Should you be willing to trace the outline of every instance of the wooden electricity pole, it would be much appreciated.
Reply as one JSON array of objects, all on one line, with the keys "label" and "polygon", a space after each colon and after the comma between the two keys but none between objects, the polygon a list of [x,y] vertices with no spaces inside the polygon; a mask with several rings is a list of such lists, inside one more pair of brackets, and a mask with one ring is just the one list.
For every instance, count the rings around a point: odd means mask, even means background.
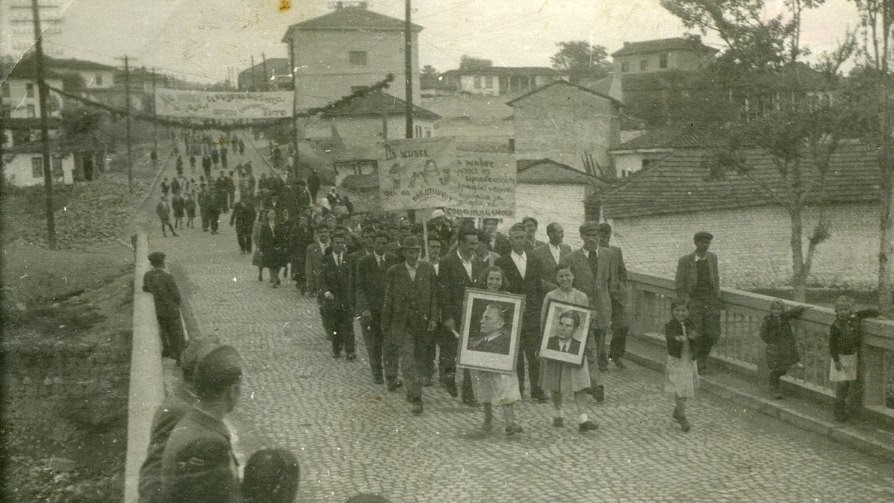
[{"label": "wooden electricity pole", "polygon": [[47,108],[48,87],[45,80],[44,61],[38,4],[38,0],[32,0],[32,7],[34,31],[36,54],[36,76],[38,85],[40,113],[40,125],[42,140],[42,157],[45,193],[45,206],[48,234],[48,246],[52,249],[56,249],[56,240],[54,210],[52,170],[49,143]]},{"label": "wooden electricity pole", "polygon": [[269,76],[267,68],[265,53],[262,53],[262,66],[264,74],[264,92],[269,91]]},{"label": "wooden electricity pole", "polygon": [[414,127],[413,124],[413,96],[412,92],[413,88],[412,83],[413,76],[412,65],[412,35],[411,12],[411,0],[405,0],[405,82],[406,93],[405,108],[406,138],[413,138]]},{"label": "wooden electricity pole", "polygon": [[252,54],[251,57],[251,63],[252,85],[252,91],[255,92],[257,91],[257,84],[255,71],[255,67],[254,58]]},{"label": "wooden electricity pole", "polygon": [[293,158],[293,163],[292,167],[293,175],[296,181],[299,177],[299,155],[298,151],[299,145],[299,132],[300,130],[298,112],[298,106],[297,67],[294,44],[294,39],[289,38],[290,67],[292,79],[293,91],[293,108],[292,112],[293,116],[292,124]]},{"label": "wooden electricity pole", "polygon": [[[155,68],[151,68],[152,82],[152,102],[153,118],[157,119],[156,102],[156,75]],[[153,121],[153,136],[154,150],[157,157],[158,153],[157,123],[158,121]]]},{"label": "wooden electricity pole", "polygon": [[115,58],[118,59],[123,59],[124,63],[125,79],[126,120],[126,136],[127,158],[128,182],[129,192],[133,193],[132,151],[131,120],[130,86],[129,83],[129,59],[127,55],[122,58]]}]

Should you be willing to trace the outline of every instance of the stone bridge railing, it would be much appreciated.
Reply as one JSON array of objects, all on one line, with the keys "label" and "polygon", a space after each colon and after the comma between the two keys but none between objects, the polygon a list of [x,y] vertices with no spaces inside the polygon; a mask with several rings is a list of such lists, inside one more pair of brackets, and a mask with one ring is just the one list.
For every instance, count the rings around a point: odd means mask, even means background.
[{"label": "stone bridge railing", "polygon": [[[723,287],[722,292],[723,309],[721,319],[722,335],[712,352],[712,358],[723,365],[750,377],[766,380],[767,373],[763,342],[758,335],[762,320],[769,312],[771,297]],[[864,412],[894,421],[894,321],[868,319],[863,321],[863,346],[861,352],[862,403]],[[828,345],[829,326],[836,316],[831,308],[811,305],[799,320],[792,322],[801,357],[801,364],[792,369],[783,380],[817,400],[826,400],[834,396],[834,386],[828,379],[830,360]],[[673,279],[631,272],[628,275],[628,313],[632,336],[650,339],[663,338],[663,326],[670,318],[670,302],[676,296]]]}]

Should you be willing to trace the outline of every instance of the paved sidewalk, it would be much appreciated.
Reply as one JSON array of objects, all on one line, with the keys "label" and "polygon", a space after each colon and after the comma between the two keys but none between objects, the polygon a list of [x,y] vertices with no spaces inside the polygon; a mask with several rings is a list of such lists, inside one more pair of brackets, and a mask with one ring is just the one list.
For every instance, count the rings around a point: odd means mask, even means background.
[{"label": "paved sidewalk", "polygon": [[591,400],[588,412],[601,428],[582,436],[576,431],[573,404],[566,408],[566,427],[551,427],[551,405],[524,401],[516,413],[526,432],[508,440],[498,427],[492,435],[478,436],[482,410],[463,406],[440,387],[424,388],[425,414],[412,417],[402,389],[392,394],[372,382],[358,329],[358,361],[333,360],[320,324],[315,301],[301,297],[290,282],[275,290],[268,282],[259,282],[249,257],[240,254],[226,213],[217,237],[196,229],[183,230],[179,238],[162,238],[156,225],[148,227],[151,249],[165,251],[189,304],[195,331],[236,347],[246,360],[244,396],[233,416],[243,455],[265,446],[284,446],[297,454],[303,471],[298,501],[341,501],[358,492],[379,492],[394,502],[541,502],[655,501],[734,502],[752,501],[877,502],[894,500],[894,464],[859,452],[702,391],[689,407],[693,431],[684,435],[670,417],[674,398],[662,392],[663,375],[632,363],[626,369],[607,372],[607,401],[599,405]]}]

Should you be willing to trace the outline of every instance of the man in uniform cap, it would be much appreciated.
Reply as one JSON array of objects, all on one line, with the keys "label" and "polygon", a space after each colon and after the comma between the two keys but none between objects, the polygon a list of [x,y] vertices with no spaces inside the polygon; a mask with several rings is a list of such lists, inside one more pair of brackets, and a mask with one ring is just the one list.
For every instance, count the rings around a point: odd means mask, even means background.
[{"label": "man in uniform cap", "polygon": [[173,429],[194,405],[197,400],[193,382],[196,367],[200,359],[218,346],[210,341],[200,340],[192,340],[182,353],[181,360],[182,381],[174,390],[156,409],[153,418],[151,429],[150,442],[146,458],[140,470],[139,491],[139,503],[160,503],[162,486],[161,475],[162,457],[169,438]]},{"label": "man in uniform cap", "polygon": [[700,341],[693,349],[693,355],[697,361],[699,373],[705,373],[707,358],[713,346],[719,338],[721,330],[720,319],[721,306],[718,261],[716,255],[708,251],[713,238],[712,233],[701,231],[694,234],[695,251],[680,258],[676,269],[675,280],[677,296],[689,301],[689,312]]},{"label": "man in uniform cap", "polygon": [[152,252],[148,258],[153,268],[144,274],[142,290],[153,295],[157,320],[162,343],[162,356],[179,360],[184,343],[184,337],[181,323],[180,312],[181,297],[174,277],[165,270],[165,254],[161,252]]},{"label": "man in uniform cap", "polygon": [[239,354],[233,347],[224,345],[211,348],[198,362],[194,377],[194,385],[198,400],[173,430],[165,448],[162,460],[162,491],[165,502],[184,501],[194,501],[180,498],[181,494],[194,486],[222,489],[219,502],[238,502],[238,463],[232,448],[230,431],[224,422],[226,415],[233,411],[241,395],[242,364]]},{"label": "man in uniform cap", "polygon": [[430,343],[431,332],[436,326],[437,310],[436,277],[433,266],[426,262],[419,261],[421,248],[418,239],[412,235],[402,239],[400,250],[405,262],[392,265],[386,273],[384,302],[382,314],[382,328],[385,335],[385,375],[391,375],[397,369],[398,362],[394,360],[395,349],[399,347],[400,365],[407,390],[407,399],[412,405],[412,413],[417,415],[423,413],[422,394],[422,379],[425,373],[426,365],[427,349]]}]

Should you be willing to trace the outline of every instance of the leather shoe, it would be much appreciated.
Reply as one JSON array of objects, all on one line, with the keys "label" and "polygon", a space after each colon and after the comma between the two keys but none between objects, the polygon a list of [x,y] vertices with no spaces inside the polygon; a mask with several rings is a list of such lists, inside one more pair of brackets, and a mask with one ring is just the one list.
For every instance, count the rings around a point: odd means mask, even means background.
[{"label": "leather shoe", "polygon": [[620,358],[613,358],[612,360],[617,368],[620,369],[624,369],[627,367],[626,366]]},{"label": "leather shoe", "polygon": [[510,425],[505,428],[505,432],[507,436],[512,436],[519,433],[523,433],[523,429],[520,425],[516,424],[511,424],[513,425]]},{"label": "leather shoe", "polygon": [[592,421],[588,420],[582,423],[579,423],[579,432],[582,433],[589,431],[598,430],[598,425]]},{"label": "leather shoe", "polygon": [[348,353],[346,356],[346,360],[348,361],[352,361],[356,360],[357,357],[355,353]]},{"label": "leather shoe", "polygon": [[552,425],[555,427],[563,427],[564,425],[564,421],[562,417],[555,417],[554,419],[553,417]]},{"label": "leather shoe", "polygon": [[543,403],[547,402],[548,400],[545,394],[541,391],[538,393],[532,393],[532,399],[536,401],[536,402]]},{"label": "leather shoe", "polygon": [[423,405],[421,400],[417,400],[417,401],[412,402],[411,412],[415,415],[419,415],[423,413]]},{"label": "leather shoe", "polygon": [[604,387],[603,385],[599,385],[591,388],[592,395],[596,401],[601,403],[605,400]]},{"label": "leather shoe", "polygon": [[458,396],[458,392],[456,384],[454,380],[449,380],[444,382],[445,387],[448,393],[454,398]]},{"label": "leather shoe", "polygon": [[398,380],[394,380],[387,383],[387,389],[389,392],[397,390],[398,388],[402,386],[402,382]]},{"label": "leather shoe", "polygon": [[477,406],[478,404],[477,400],[473,397],[463,397],[461,402],[465,405],[472,406]]},{"label": "leather shoe", "polygon": [[340,353],[333,353],[333,358],[338,359],[342,356],[341,355]]}]

